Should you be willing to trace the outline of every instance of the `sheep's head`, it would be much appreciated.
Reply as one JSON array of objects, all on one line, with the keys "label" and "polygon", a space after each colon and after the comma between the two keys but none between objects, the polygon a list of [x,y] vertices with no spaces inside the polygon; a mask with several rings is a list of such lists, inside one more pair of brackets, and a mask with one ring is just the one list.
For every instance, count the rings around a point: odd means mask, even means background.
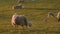
[{"label": "sheep's head", "polygon": [[30,30],[32,30],[32,24],[33,23],[29,22],[27,28]]}]

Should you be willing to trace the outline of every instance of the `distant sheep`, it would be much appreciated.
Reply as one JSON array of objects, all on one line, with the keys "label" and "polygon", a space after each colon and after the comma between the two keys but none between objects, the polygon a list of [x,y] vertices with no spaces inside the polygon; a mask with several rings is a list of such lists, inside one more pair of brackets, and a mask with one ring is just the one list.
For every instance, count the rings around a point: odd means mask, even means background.
[{"label": "distant sheep", "polygon": [[58,23],[60,20],[60,12],[58,12],[57,15]]},{"label": "distant sheep", "polygon": [[15,28],[18,24],[19,25],[23,27],[26,26],[26,28],[31,29],[32,23],[28,23],[26,16],[22,15],[18,15],[15,13],[12,17],[12,24]]},{"label": "distant sheep", "polygon": [[25,8],[21,5],[23,4],[17,4],[19,5],[15,5],[11,8],[14,9],[20,9]]},{"label": "distant sheep", "polygon": [[51,17],[55,17],[54,13],[53,12],[49,12],[48,14],[48,18]]}]

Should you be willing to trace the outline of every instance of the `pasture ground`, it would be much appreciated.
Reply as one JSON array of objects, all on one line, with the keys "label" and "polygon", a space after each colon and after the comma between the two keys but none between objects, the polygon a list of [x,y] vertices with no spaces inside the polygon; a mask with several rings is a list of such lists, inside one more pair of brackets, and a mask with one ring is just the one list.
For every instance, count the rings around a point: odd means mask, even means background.
[{"label": "pasture ground", "polygon": [[[47,18],[47,15],[49,11],[50,10],[54,12],[55,14],[56,15],[59,10],[58,11],[58,7],[60,10],[59,6],[60,8],[59,2],[60,4],[60,0],[37,0],[33,1],[29,0],[26,0],[23,5],[24,5],[24,8],[22,9],[17,9],[13,10],[12,7],[14,4],[19,4],[15,2],[18,2],[15,0],[0,0],[0,34],[60,34],[60,22],[57,22],[57,19],[56,19],[52,17],[48,19],[48,22],[43,21]],[[17,31],[14,31],[16,30],[12,27],[11,22],[11,18],[14,13],[18,13],[20,15],[26,15],[28,19],[28,21],[32,22],[33,26],[32,24],[32,30],[31,31],[27,30],[21,30],[23,29],[19,26],[17,29]]]}]

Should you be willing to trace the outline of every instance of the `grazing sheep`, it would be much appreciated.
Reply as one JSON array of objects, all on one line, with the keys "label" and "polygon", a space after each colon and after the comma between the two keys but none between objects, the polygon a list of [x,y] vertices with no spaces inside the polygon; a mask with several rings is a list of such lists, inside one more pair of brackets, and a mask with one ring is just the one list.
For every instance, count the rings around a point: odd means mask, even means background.
[{"label": "grazing sheep", "polygon": [[57,15],[58,23],[60,20],[60,12],[58,12]]},{"label": "grazing sheep", "polygon": [[18,15],[15,13],[12,17],[12,25],[16,27],[18,25],[22,26],[22,27],[26,26],[26,28],[31,29],[32,23],[28,23],[26,16],[22,15]]},{"label": "grazing sheep", "polygon": [[54,13],[53,12],[49,12],[48,14],[48,18],[51,17],[55,17]]},{"label": "grazing sheep", "polygon": [[15,5],[11,8],[14,9],[20,9],[25,8],[21,5],[23,4],[17,4],[19,5]]}]

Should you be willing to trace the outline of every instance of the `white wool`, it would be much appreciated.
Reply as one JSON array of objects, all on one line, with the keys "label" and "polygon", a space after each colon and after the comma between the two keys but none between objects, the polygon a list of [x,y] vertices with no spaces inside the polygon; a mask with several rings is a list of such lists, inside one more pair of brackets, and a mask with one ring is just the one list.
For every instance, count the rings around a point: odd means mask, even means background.
[{"label": "white wool", "polygon": [[57,13],[57,18],[60,18],[60,12]]},{"label": "white wool", "polygon": [[15,13],[12,17],[12,24],[15,23],[15,20],[18,15]]}]

